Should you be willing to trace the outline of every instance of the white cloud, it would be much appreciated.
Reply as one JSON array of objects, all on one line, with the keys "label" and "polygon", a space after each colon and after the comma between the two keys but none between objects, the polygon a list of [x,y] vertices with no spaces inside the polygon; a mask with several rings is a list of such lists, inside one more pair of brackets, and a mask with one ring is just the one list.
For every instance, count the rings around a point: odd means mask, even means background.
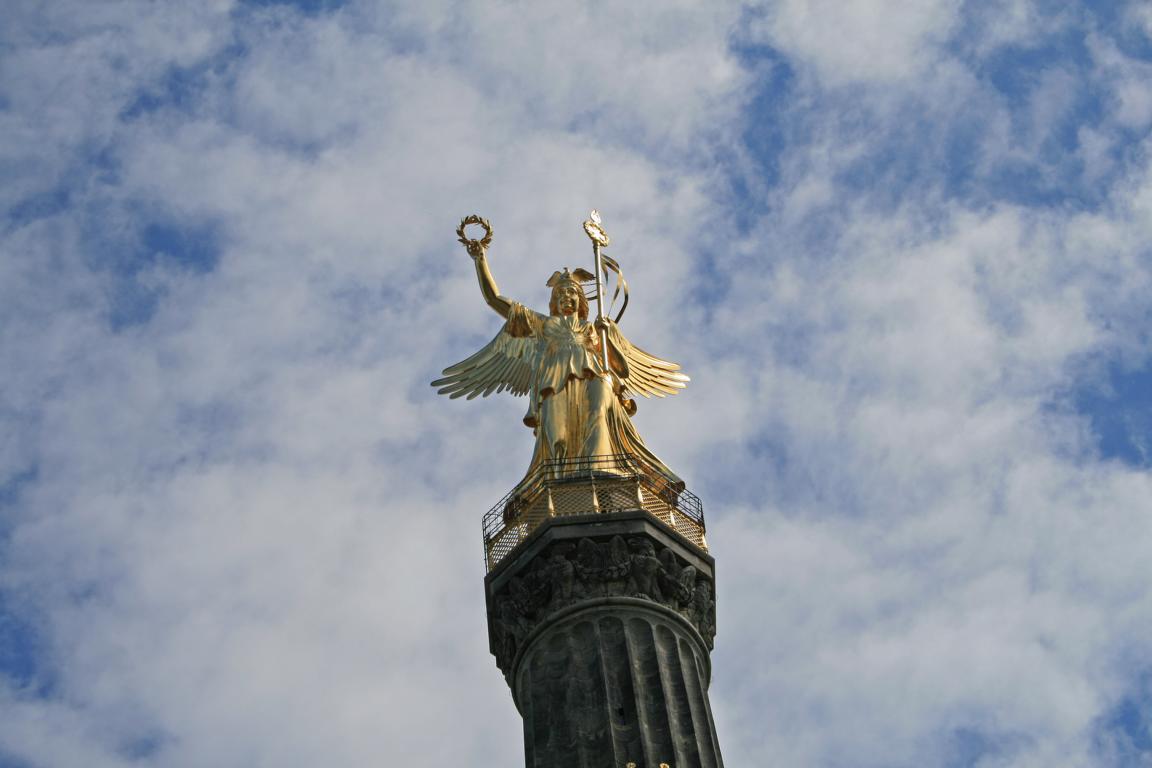
[{"label": "white cloud", "polygon": [[[932,146],[902,196],[890,160],[855,189],[845,178],[914,116],[934,135],[977,113],[974,185],[1011,157],[1034,161],[1048,124],[1074,113],[1070,89],[1112,83],[1117,124],[1140,125],[1139,66],[1113,50],[1086,84],[1074,70],[1052,69],[1027,105],[996,96],[969,65],[938,48],[961,20],[956,4],[780,4],[757,33],[822,82],[795,82],[777,183],[763,200],[726,200],[718,164],[739,146],[756,83],[727,47],[743,11],[728,5],[500,6],[358,3],[309,18],[280,7],[161,3],[22,7],[4,69],[6,203],[66,185],[68,200],[0,233],[1,477],[28,476],[10,516],[0,583],[30,606],[56,686],[45,699],[5,688],[0,699],[2,748],[41,765],[261,766],[517,764],[519,720],[485,645],[478,516],[519,478],[531,451],[520,402],[437,400],[426,381],[496,333],[452,228],[473,210],[494,220],[493,266],[504,293],[543,306],[547,274],[589,258],[579,220],[599,206],[634,290],[626,330],[641,345],[684,362],[695,380],[682,397],[643,404],[637,423],[653,448],[705,495],[720,572],[720,622],[713,697],[729,764],[938,766],[964,730],[998,746],[983,765],[1094,765],[1093,727],[1148,662],[1149,472],[1100,458],[1086,423],[1060,399],[1112,355],[1146,361],[1152,183],[1139,163],[1094,176],[1110,188],[1096,210],[964,200],[938,179]],[[175,221],[214,222],[221,252],[209,268],[103,251],[134,243],[141,218],[158,209]],[[194,87],[183,104],[120,117],[142,90],[161,95],[170,67],[189,67]],[[113,331],[108,308],[133,281],[157,293],[155,310]],[[1003,9],[1019,38],[1037,11],[1018,2]],[[1096,127],[1101,159],[1121,142],[1108,120]],[[824,84],[884,84],[830,99]],[[92,168],[92,147],[109,152],[108,168]]]},{"label": "white cloud", "polygon": [[1152,65],[1138,59],[1124,55],[1113,42],[1097,35],[1090,38],[1092,54],[1109,82],[1111,94],[1110,110],[1116,123],[1129,130],[1140,131],[1146,129],[1152,121],[1152,91],[1146,83],[1152,74]]},{"label": "white cloud", "polygon": [[789,0],[773,7],[757,32],[802,64],[812,67],[824,82],[833,85],[848,83],[897,81],[924,75],[937,59],[936,46],[943,42],[956,20],[960,4],[951,0],[911,3],[889,2],[885,0],[849,0],[843,3],[820,0]]},{"label": "white cloud", "polygon": [[[59,688],[48,700],[7,698],[0,740],[13,754],[55,765],[128,764],[133,741],[154,739],[158,765],[462,764],[476,760],[514,763],[521,751],[516,713],[486,649],[478,518],[527,464],[531,436],[518,424],[522,403],[439,403],[426,381],[498,326],[481,301],[452,232],[458,217],[475,209],[496,221],[493,264],[508,293],[542,304],[551,269],[588,258],[579,220],[593,204],[604,208],[614,236],[632,252],[665,255],[632,271],[649,309],[671,302],[688,264],[679,241],[701,210],[700,176],[687,165],[656,165],[646,154],[669,156],[731,108],[739,70],[727,60],[723,12],[661,9],[652,25],[627,8],[569,18],[587,38],[573,44],[563,16],[501,19],[463,8],[474,46],[461,45],[459,26],[409,17],[415,42],[382,38],[392,19],[358,6],[307,21],[282,8],[196,18],[168,5],[140,18],[125,4],[122,16],[74,25],[74,40],[56,50],[19,49],[41,82],[75,84],[7,92],[26,147],[52,122],[49,91],[87,95],[64,103],[68,133],[52,138],[39,165],[25,165],[13,199],[33,193],[68,168],[91,141],[112,147],[118,167],[113,181],[71,185],[69,206],[5,235],[5,366],[4,411],[28,417],[16,440],[4,444],[5,478],[36,465],[36,481],[24,490],[3,583],[36,605]],[[87,235],[95,206],[113,213],[141,202],[183,219],[217,221],[222,253],[204,275],[173,262],[150,269],[147,285],[164,289],[154,315],[115,333],[107,326],[108,295],[126,275],[93,267]],[[143,88],[164,99],[164,73],[172,66],[192,67],[193,91],[184,107],[118,117]],[[199,47],[124,49],[124,41],[149,39],[168,24]],[[195,69],[235,35],[247,49]],[[494,440],[522,460],[492,465]],[[569,124],[588,109],[602,113],[586,129]],[[450,741],[441,738],[444,721],[468,725]],[[646,341],[668,343],[652,319]],[[630,323],[643,338],[643,314],[633,309]],[[79,71],[55,63],[85,54]],[[622,66],[640,50],[645,68]]]},{"label": "white cloud", "polygon": [[1129,17],[1137,24],[1141,26],[1144,32],[1148,37],[1152,38],[1152,8],[1146,5],[1135,3],[1130,5],[1127,9]]},{"label": "white cloud", "polygon": [[[1086,372],[1083,363],[1139,336],[1150,276],[1138,210],[1150,183],[1144,171],[1104,211],[1076,216],[1006,207],[982,214],[928,200],[936,217],[922,220],[917,201],[889,213],[839,197],[847,222],[824,253],[774,251],[780,267],[756,270],[766,255],[753,250],[715,327],[737,329],[748,349],[731,375],[763,383],[741,407],[744,434],[769,436],[772,473],[764,477],[763,455],[728,455],[744,496],[760,495],[762,505],[713,528],[710,542],[723,556],[722,623],[731,629],[717,655],[724,725],[742,736],[728,743],[730,761],[812,765],[943,765],[955,732],[976,732],[1000,749],[989,765],[1106,765],[1092,747],[1097,719],[1128,690],[1122,671],[1149,661],[1142,635],[1152,616],[1139,596],[1150,573],[1139,551],[1151,536],[1148,472],[1095,460],[1092,438],[1077,421],[1047,409]],[[810,204],[797,194],[798,215],[781,210],[748,240],[799,243]],[[811,167],[820,178],[834,177],[835,168]]]}]

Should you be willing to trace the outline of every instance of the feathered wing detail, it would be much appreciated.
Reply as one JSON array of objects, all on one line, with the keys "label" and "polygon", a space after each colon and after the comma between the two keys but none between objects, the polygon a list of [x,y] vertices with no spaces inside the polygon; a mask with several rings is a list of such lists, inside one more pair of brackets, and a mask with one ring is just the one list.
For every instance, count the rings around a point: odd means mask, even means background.
[{"label": "feathered wing detail", "polygon": [[609,341],[618,353],[623,362],[623,370],[616,371],[620,378],[624,391],[648,397],[654,396],[662,397],[676,393],[686,387],[689,377],[681,372],[679,365],[656,357],[630,343],[615,324],[609,324]]},{"label": "feathered wing detail", "polygon": [[461,362],[444,369],[442,378],[432,381],[431,385],[438,388],[438,393],[447,395],[453,399],[463,396],[470,400],[476,397],[507,390],[514,395],[528,394],[533,376],[532,360],[537,339],[528,335],[512,335],[509,323],[504,326],[494,339],[476,353]]}]

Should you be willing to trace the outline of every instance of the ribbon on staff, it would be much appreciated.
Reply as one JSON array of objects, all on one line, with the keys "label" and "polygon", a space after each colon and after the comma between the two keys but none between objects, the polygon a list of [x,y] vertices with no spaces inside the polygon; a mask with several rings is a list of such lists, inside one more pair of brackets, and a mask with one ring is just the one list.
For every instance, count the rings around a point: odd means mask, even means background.
[{"label": "ribbon on staff", "polygon": [[619,323],[629,303],[629,289],[618,262],[601,251],[601,257],[605,286],[609,278],[610,271],[616,274],[616,282],[610,305],[607,314],[610,315],[618,297],[623,293],[623,301],[620,309],[613,322]]}]

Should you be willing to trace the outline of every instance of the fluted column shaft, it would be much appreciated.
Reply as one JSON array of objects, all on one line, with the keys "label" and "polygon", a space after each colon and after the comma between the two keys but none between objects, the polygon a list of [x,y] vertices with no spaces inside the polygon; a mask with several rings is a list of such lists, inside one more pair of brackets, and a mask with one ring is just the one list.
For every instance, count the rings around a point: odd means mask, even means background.
[{"label": "fluted column shaft", "polygon": [[628,763],[655,768],[662,763],[693,768],[719,768],[722,764],[707,694],[709,671],[707,651],[699,634],[674,612],[631,598],[608,598],[582,605],[548,623],[530,642],[516,665],[515,693],[524,722],[527,767],[532,768],[624,768]]},{"label": "fluted column shaft", "polygon": [[719,768],[723,766],[708,697],[711,645],[715,627],[714,563],[709,555],[651,516],[639,511],[561,518],[541,529],[489,576],[486,583],[491,646],[524,720],[526,768],[660,768]]}]

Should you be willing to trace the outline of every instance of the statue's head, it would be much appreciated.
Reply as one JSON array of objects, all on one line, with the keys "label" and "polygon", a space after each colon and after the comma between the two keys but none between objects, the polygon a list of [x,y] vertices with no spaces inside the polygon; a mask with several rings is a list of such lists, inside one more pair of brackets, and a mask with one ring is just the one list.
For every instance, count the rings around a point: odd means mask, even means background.
[{"label": "statue's head", "polygon": [[587,319],[589,312],[589,305],[583,287],[583,283],[595,280],[595,276],[582,269],[578,269],[571,273],[566,267],[562,272],[557,270],[546,284],[552,288],[551,298],[549,304],[550,314],[556,316],[566,316],[575,314],[582,319]]}]

